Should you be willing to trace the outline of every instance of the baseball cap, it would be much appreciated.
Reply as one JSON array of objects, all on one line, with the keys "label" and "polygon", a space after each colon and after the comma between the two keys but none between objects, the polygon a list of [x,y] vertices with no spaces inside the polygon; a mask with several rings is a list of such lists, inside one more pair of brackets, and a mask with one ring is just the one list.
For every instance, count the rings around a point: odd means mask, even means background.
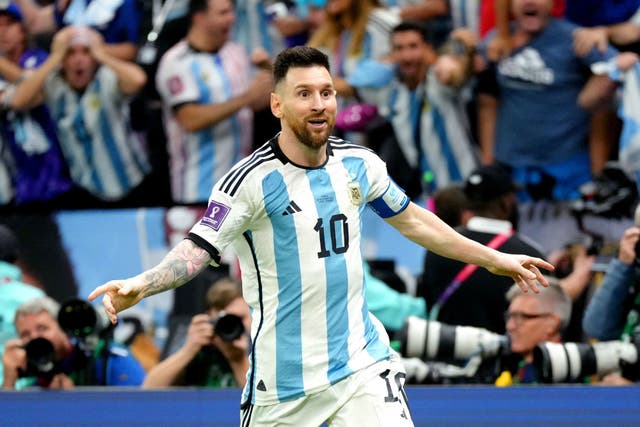
[{"label": "baseball cap", "polygon": [[496,199],[505,194],[518,191],[518,187],[507,170],[497,165],[482,165],[470,173],[464,184],[464,193],[470,201],[488,201]]},{"label": "baseball cap", "polygon": [[21,11],[19,7],[13,2],[4,0],[0,0],[0,14],[6,14],[12,17],[17,21],[23,23],[23,16]]},{"label": "baseball cap", "polygon": [[0,261],[2,261],[10,263],[14,263],[18,258],[19,246],[17,238],[13,232],[6,226],[0,224]]}]

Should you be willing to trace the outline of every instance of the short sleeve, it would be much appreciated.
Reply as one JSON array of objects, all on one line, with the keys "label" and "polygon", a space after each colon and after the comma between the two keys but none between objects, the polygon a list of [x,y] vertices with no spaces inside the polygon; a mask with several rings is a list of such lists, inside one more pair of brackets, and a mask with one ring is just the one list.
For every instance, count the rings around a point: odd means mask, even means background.
[{"label": "short sleeve", "polygon": [[210,196],[206,211],[200,219],[192,228],[189,233],[189,237],[209,252],[216,263],[215,255],[223,252],[226,248],[246,231],[256,211],[252,202],[253,193],[251,185],[241,185],[235,193],[232,188],[225,187],[223,178],[214,188]]},{"label": "short sleeve", "polygon": [[367,156],[367,160],[369,164],[368,173],[371,185],[370,191],[367,199],[369,207],[378,215],[383,218],[388,218],[396,215],[400,213],[409,205],[410,199],[404,192],[388,175],[385,163],[376,155],[371,152],[371,156]]},{"label": "short sleeve", "polygon": [[198,91],[197,84],[192,74],[189,69],[189,59],[175,57],[182,60],[176,60],[172,57],[161,61],[156,76],[156,83],[157,89],[165,103],[172,108],[178,105],[195,102],[198,100]]}]

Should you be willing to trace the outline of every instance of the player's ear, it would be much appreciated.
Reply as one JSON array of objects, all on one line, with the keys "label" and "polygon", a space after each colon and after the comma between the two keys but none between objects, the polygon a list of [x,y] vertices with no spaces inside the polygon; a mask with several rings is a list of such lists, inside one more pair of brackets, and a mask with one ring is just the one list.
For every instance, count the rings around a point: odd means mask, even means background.
[{"label": "player's ear", "polygon": [[273,92],[270,95],[270,105],[272,113],[276,118],[281,118],[282,116],[282,111],[280,99],[277,93]]}]

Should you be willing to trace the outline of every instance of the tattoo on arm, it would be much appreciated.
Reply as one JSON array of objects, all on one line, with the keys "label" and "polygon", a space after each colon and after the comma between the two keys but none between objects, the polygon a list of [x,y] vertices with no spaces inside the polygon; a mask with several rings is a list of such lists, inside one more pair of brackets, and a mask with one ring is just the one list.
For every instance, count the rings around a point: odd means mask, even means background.
[{"label": "tattoo on arm", "polygon": [[143,274],[143,279],[148,285],[145,291],[145,296],[153,295],[182,285],[204,270],[211,260],[209,253],[190,240],[185,239],[170,251],[160,264]]}]

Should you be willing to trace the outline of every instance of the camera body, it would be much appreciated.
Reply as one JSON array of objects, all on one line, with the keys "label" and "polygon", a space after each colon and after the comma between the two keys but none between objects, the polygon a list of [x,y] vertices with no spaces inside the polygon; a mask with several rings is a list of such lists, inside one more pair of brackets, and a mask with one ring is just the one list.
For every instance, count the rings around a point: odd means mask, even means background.
[{"label": "camera body", "polygon": [[35,338],[27,343],[24,348],[27,356],[27,364],[25,369],[18,372],[20,377],[35,377],[50,381],[52,377],[61,372],[61,367],[56,355],[53,344],[48,340],[44,338]]},{"label": "camera body", "polygon": [[216,335],[226,342],[232,342],[244,334],[245,328],[241,318],[239,316],[222,311],[215,317],[210,317],[209,321],[213,327]]}]

